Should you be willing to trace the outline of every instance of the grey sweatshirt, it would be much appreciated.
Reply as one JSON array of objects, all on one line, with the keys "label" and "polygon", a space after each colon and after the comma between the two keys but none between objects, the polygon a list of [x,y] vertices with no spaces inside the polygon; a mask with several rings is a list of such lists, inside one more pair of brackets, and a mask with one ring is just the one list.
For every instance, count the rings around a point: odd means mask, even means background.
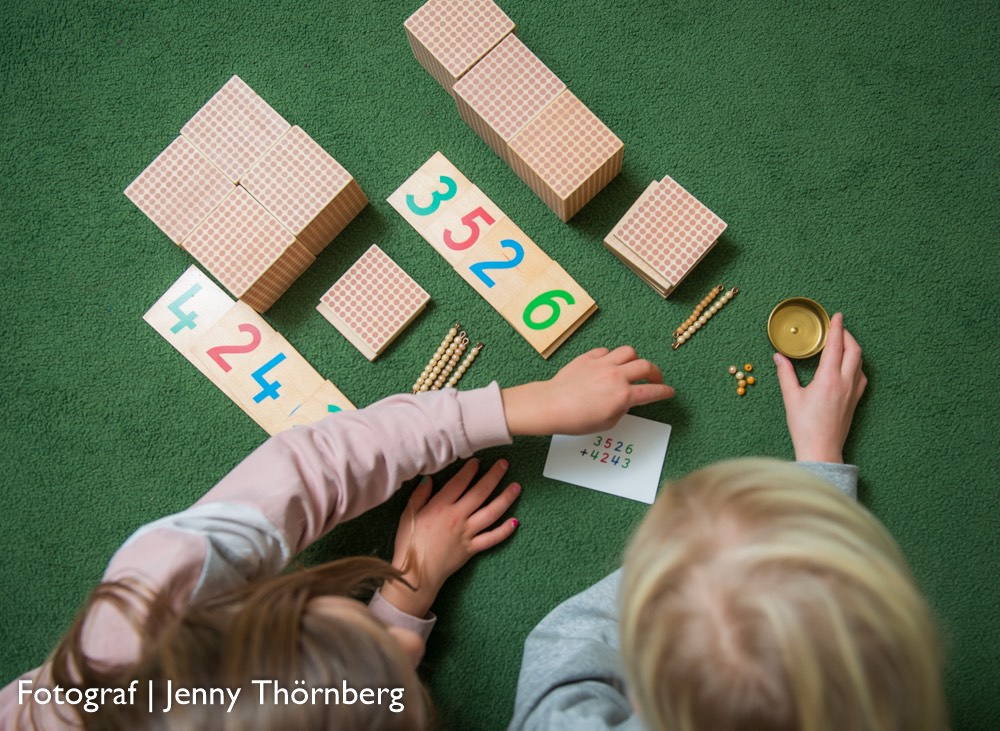
[{"label": "grey sweatshirt", "polygon": [[[536,626],[526,639],[510,731],[537,729],[548,731],[595,731],[618,730],[641,731],[644,727],[628,700],[624,672],[619,653],[618,594],[623,572],[619,569],[590,588],[560,604]],[[800,465],[835,485],[856,500],[858,468],[853,465],[807,462]]]}]

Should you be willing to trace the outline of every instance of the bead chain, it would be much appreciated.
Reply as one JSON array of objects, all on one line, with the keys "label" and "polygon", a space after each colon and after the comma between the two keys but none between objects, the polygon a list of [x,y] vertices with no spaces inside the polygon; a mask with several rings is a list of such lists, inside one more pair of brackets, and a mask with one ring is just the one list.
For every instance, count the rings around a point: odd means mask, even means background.
[{"label": "bead chain", "polygon": [[456,337],[461,326],[457,321],[454,326],[450,329],[438,348],[426,366],[423,370],[412,388],[412,393],[416,393],[419,391],[426,391],[433,380],[430,375],[433,370],[437,365],[448,347]]},{"label": "bead chain", "polygon": [[673,343],[672,349],[676,350],[695,334],[700,328],[706,324],[708,320],[730,301],[738,292],[738,288],[734,287],[713,304],[704,312],[678,336],[676,342]]},{"label": "bead chain", "polygon": [[446,387],[455,387],[458,382],[470,366],[484,346],[483,342],[478,342],[470,351],[463,362],[458,367],[446,384]]},{"label": "bead chain", "polygon": [[443,365],[433,385],[429,390],[439,390],[445,383],[463,354],[470,341],[463,331],[449,347],[445,353]]},{"label": "bead chain", "polygon": [[676,338],[686,330],[694,323],[708,305],[723,291],[724,287],[722,284],[719,284],[708,293],[695,308],[691,315],[673,332],[673,337]]}]

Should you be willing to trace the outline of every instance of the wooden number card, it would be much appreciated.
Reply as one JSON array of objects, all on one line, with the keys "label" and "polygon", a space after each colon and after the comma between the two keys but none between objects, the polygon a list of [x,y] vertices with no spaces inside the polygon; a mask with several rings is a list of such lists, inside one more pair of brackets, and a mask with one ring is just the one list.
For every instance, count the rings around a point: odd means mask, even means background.
[{"label": "wooden number card", "polygon": [[482,296],[546,359],[597,309],[595,302],[583,288],[528,237],[484,194],[453,166],[440,152],[436,153],[389,197],[388,201],[456,270]]},{"label": "wooden number card", "polygon": [[270,434],[311,423],[337,411],[355,409],[354,405],[331,383],[325,379],[278,333],[258,314],[244,302],[236,302],[195,266],[191,266],[144,315],[145,320],[262,427]]}]

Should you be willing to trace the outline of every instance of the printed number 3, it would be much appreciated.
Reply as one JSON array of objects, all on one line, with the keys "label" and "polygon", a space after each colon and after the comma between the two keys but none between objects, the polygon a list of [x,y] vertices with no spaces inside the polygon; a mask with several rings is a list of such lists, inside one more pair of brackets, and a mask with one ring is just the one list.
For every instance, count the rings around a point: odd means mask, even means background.
[{"label": "printed number 3", "polygon": [[406,203],[408,208],[415,214],[421,216],[431,215],[437,210],[442,202],[449,200],[455,196],[457,192],[457,184],[454,179],[445,175],[441,175],[438,180],[445,185],[445,191],[431,191],[431,203],[426,206],[418,206],[413,195],[409,193],[406,197]]}]

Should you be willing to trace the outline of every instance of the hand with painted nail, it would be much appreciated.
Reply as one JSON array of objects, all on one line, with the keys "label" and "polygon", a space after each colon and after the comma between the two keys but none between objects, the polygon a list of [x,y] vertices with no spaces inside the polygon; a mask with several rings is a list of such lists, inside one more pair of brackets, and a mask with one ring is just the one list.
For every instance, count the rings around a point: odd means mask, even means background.
[{"label": "hand with painted nail", "polygon": [[497,462],[473,485],[480,462],[472,458],[432,497],[432,480],[426,477],[414,491],[401,518],[395,541],[393,565],[401,570],[413,589],[398,581],[389,582],[381,590],[381,595],[398,609],[420,618],[427,614],[444,582],[473,556],[500,543],[512,535],[518,524],[516,519],[510,518],[496,524],[520,494],[520,485],[512,484],[491,499],[509,465],[503,460]]},{"label": "hand with painted nail", "polygon": [[867,378],[862,370],[862,351],[855,338],[844,328],[842,313],[836,313],[831,320],[830,329],[815,376],[807,387],[801,387],[790,359],[778,353],[774,355],[789,430],[797,461],[842,462],[844,445],[858,403],[867,385]]},{"label": "hand with painted nail", "polygon": [[580,355],[561,369],[551,379],[503,389],[502,394],[508,429],[512,435],[586,434],[611,427],[632,407],[669,398],[674,395],[674,388],[664,384],[661,370],[650,361],[640,358],[631,346],[623,346],[613,350],[599,348]]}]

